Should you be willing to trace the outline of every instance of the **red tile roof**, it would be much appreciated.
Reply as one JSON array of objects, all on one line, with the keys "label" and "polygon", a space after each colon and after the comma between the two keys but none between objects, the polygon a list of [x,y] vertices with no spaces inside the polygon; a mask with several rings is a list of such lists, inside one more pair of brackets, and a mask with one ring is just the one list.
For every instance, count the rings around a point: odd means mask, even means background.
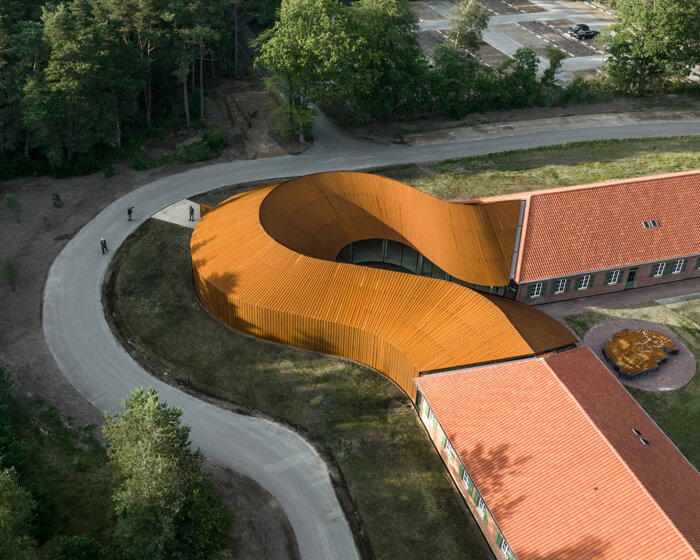
[{"label": "red tile roof", "polygon": [[[469,202],[492,202],[516,199],[526,200],[526,208],[515,278],[520,283],[687,256],[700,253],[700,170],[668,174],[478,199]],[[644,229],[643,221],[657,220],[659,227]]]},{"label": "red tile roof", "polygon": [[[495,519],[519,560],[588,559],[592,560],[665,559],[700,559],[700,475],[687,461],[586,346],[554,355],[420,377],[416,382],[476,484]],[[645,447],[631,429],[638,429],[651,444]]]}]

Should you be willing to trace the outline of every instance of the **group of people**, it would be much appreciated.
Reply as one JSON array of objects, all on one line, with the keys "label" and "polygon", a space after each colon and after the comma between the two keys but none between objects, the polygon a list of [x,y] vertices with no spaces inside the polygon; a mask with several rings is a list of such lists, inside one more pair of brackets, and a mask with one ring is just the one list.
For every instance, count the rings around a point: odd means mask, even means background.
[{"label": "group of people", "polygon": [[[103,255],[109,251],[106,239],[103,236],[100,240],[100,245],[101,251]],[[189,213],[189,221],[196,221],[195,216],[195,209],[191,204],[188,211]],[[133,221],[132,217],[134,206],[129,206],[127,209],[127,214],[129,222]]]}]

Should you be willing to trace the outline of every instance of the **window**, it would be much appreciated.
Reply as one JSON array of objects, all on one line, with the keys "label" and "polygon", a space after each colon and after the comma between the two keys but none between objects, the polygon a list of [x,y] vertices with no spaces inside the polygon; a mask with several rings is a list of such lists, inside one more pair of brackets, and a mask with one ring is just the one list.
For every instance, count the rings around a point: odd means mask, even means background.
[{"label": "window", "polygon": [[576,284],[576,289],[579,290],[587,290],[591,283],[591,275],[585,275],[583,276],[578,278]]},{"label": "window", "polygon": [[659,226],[658,222],[655,220],[651,220],[650,223],[652,228],[658,228]]},{"label": "window", "polygon": [[651,227],[649,222],[647,221],[643,221],[643,226],[645,229],[649,229]]},{"label": "window", "polygon": [[509,546],[505,540],[506,539],[504,539],[501,544],[500,548],[506,558],[508,558],[510,552],[511,554],[512,552]]},{"label": "window", "polygon": [[531,298],[535,298],[541,296],[542,292],[543,285],[542,281],[537,283],[531,286],[531,291],[530,296]]},{"label": "window", "polygon": [[554,293],[556,294],[560,294],[566,291],[566,284],[567,283],[566,279],[560,279],[555,282],[555,286]]},{"label": "window", "polygon": [[674,262],[673,271],[672,269],[672,274],[677,274],[683,271],[685,263],[685,259],[681,259]]},{"label": "window", "polygon": [[437,420],[431,408],[429,406],[428,411],[428,419],[432,426],[433,430],[435,430],[437,426]]},{"label": "window", "polygon": [[446,437],[444,447],[450,460],[453,460],[455,456],[455,452],[453,447],[452,445]]},{"label": "window", "polygon": [[481,497],[480,495],[479,497],[477,507],[477,509],[482,516],[484,515],[485,507],[485,503]]},{"label": "window", "polygon": [[470,478],[466,470],[467,469],[464,469],[462,475],[462,481],[465,487],[465,488],[469,489],[470,485]]},{"label": "window", "polygon": [[655,277],[659,277],[663,275],[665,268],[666,263],[657,263],[652,269],[652,276]]},{"label": "window", "polygon": [[620,270],[615,270],[608,273],[608,276],[606,284],[611,285],[617,284],[619,280],[620,274]]}]

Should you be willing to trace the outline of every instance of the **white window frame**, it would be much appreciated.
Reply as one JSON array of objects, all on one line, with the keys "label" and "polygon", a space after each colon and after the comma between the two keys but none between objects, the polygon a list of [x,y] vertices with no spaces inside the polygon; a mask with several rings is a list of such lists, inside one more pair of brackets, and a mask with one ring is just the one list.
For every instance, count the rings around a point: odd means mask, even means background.
[{"label": "white window frame", "polygon": [[434,430],[438,429],[437,428],[437,419],[431,407],[428,407],[428,417],[427,419],[431,428]]},{"label": "white window frame", "polygon": [[613,285],[618,283],[620,276],[620,270],[613,270],[611,274],[610,280],[607,285]]},{"label": "white window frame", "polygon": [[656,271],[653,276],[654,277],[660,277],[664,274],[666,264],[667,263],[663,262],[656,265],[655,264],[656,270]]},{"label": "white window frame", "polygon": [[444,448],[450,460],[454,460],[455,453],[454,449],[451,443],[447,437],[446,436]]},{"label": "white window frame", "polygon": [[480,514],[483,517],[485,510],[486,506],[484,501],[480,494],[477,509]]},{"label": "white window frame", "polygon": [[541,282],[537,282],[539,283],[534,284],[532,288],[531,296],[529,297],[533,298],[540,297],[542,293],[543,283]]},{"label": "white window frame", "polygon": [[506,558],[508,558],[509,553],[513,553],[505,538],[503,538],[500,549],[502,551]]},{"label": "white window frame", "polygon": [[674,267],[672,271],[672,274],[678,274],[682,272],[683,266],[685,262],[685,259],[681,259],[674,262]]},{"label": "white window frame", "polygon": [[555,295],[558,294],[564,293],[566,289],[566,284],[567,280],[565,279],[560,279],[555,282],[557,282],[556,287],[554,293]]},{"label": "white window frame", "polygon": [[462,482],[464,486],[468,491],[469,486],[470,478],[465,468],[463,466],[462,481]]},{"label": "white window frame", "polygon": [[581,277],[580,278],[581,281],[579,286],[578,289],[580,291],[588,289],[590,287],[591,275],[589,274]]}]

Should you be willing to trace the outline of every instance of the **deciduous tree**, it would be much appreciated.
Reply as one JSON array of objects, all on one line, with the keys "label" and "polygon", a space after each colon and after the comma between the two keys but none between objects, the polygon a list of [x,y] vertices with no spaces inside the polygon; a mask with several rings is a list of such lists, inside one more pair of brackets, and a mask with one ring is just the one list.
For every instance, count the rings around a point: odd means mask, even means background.
[{"label": "deciduous tree", "polygon": [[29,492],[20,486],[16,472],[12,468],[0,469],[0,558],[4,558],[16,560],[32,560],[37,559],[36,546],[29,533],[35,503]]},{"label": "deciduous tree", "polygon": [[406,0],[360,0],[352,6],[349,16],[352,33],[343,64],[338,70],[335,82],[338,86],[336,95],[345,102],[356,115],[356,120],[364,120],[370,117],[385,117],[391,115],[410,115],[418,111],[424,99],[427,83],[427,60],[417,40],[417,17]]},{"label": "deciduous tree", "polygon": [[643,93],[650,89],[661,87],[666,79],[675,76],[687,76],[700,61],[700,2],[680,0],[618,0],[615,21],[604,39],[608,42],[610,55],[605,65],[606,74],[615,88],[635,93]]},{"label": "deciduous tree", "polygon": [[452,7],[453,16],[449,21],[450,26],[447,31],[447,36],[455,47],[462,48],[474,52],[478,51],[483,32],[488,26],[488,22],[490,17],[489,13],[478,0],[461,0]]},{"label": "deciduous tree", "polygon": [[346,52],[350,41],[347,29],[347,13],[337,0],[283,0],[279,13],[279,18],[273,27],[262,32],[251,44],[260,50],[260,55],[255,61],[255,66],[267,69],[275,75],[266,79],[267,88],[279,94],[285,105],[286,128],[282,130],[289,136],[297,134],[303,136],[308,124],[306,119],[311,103],[326,99],[333,84],[332,78],[348,61]]},{"label": "deciduous tree", "polygon": [[129,399],[123,402],[124,412],[106,415],[106,423],[103,432],[108,442],[108,456],[123,480],[114,498],[118,520],[115,539],[122,558],[162,560],[179,559],[208,559],[225,547],[225,537],[230,521],[227,513],[215,494],[201,467],[201,454],[190,450],[189,427],[181,425],[182,410],[160,402],[156,392],[151,388],[134,390]]}]

